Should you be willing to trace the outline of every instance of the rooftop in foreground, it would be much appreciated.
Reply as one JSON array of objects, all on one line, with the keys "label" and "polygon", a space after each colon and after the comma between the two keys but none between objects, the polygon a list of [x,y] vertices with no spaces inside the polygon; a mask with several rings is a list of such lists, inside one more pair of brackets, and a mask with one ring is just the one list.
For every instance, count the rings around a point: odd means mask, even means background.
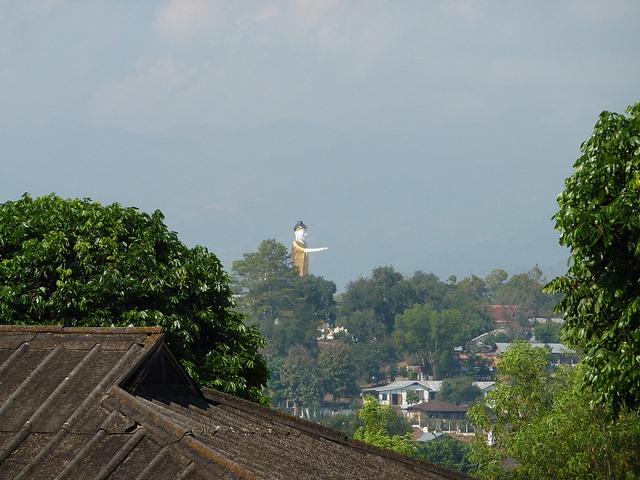
[{"label": "rooftop in foreground", "polygon": [[137,478],[172,479],[330,478],[465,479],[467,475],[351,440],[339,432],[213,390],[203,390],[193,383],[171,352],[160,328],[66,328],[58,326],[0,326],[0,478],[76,478],[133,479]]}]

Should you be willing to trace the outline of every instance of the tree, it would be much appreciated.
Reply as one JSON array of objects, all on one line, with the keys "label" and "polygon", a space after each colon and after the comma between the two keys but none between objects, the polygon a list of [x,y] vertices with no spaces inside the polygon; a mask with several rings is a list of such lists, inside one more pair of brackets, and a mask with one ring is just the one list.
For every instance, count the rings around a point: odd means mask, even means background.
[{"label": "tree", "polygon": [[601,113],[590,139],[581,145],[582,156],[576,161],[574,174],[566,180],[564,190],[558,197],[559,210],[554,217],[560,236],[560,244],[568,247],[571,254],[571,263],[566,274],[553,280],[548,287],[549,292],[564,295],[557,310],[564,313],[566,323],[564,331],[567,343],[583,353],[582,361],[587,367],[586,383],[598,393],[593,400],[598,404],[613,404],[617,410],[627,406],[634,409],[640,408],[640,101],[626,110],[627,115],[607,112]]},{"label": "tree", "polygon": [[544,479],[552,478],[569,480],[579,478],[601,479],[622,478],[638,478],[640,474],[640,418],[637,413],[628,411],[617,417],[610,408],[598,406],[593,409],[590,405],[590,396],[581,388],[583,368],[563,367],[552,381],[559,385],[553,389],[554,395],[552,408],[523,426],[514,436],[510,448],[513,457],[517,459],[517,473],[521,478]]},{"label": "tree", "polygon": [[531,326],[530,319],[551,316],[558,299],[544,292],[545,282],[542,270],[536,265],[527,272],[514,275],[493,290],[492,299],[494,304],[510,305],[516,307],[506,311],[507,315],[506,322],[511,335],[515,338],[527,338],[531,332]]},{"label": "tree", "polygon": [[363,407],[358,412],[358,416],[363,420],[364,425],[356,430],[354,435],[354,439],[359,440],[406,455],[415,456],[416,452],[416,445],[412,438],[412,433],[390,435],[387,429],[387,424],[393,419],[393,413],[391,409],[388,405],[380,405],[376,399],[371,395],[367,395],[364,399]]},{"label": "tree", "polygon": [[481,478],[573,479],[578,478],[602,479],[617,478],[636,478],[640,472],[640,418],[636,412],[626,411],[621,415],[614,415],[612,408],[601,406],[591,407],[591,393],[581,388],[585,367],[561,367],[555,374],[550,374],[546,350],[534,347],[524,342],[517,342],[503,357],[495,389],[469,410],[469,415],[476,428],[492,432],[495,445],[489,446],[481,435],[477,435],[472,442],[469,460],[477,466],[473,473]]},{"label": "tree", "polygon": [[435,311],[430,305],[416,305],[397,317],[393,337],[401,351],[411,354],[416,356],[424,372],[430,372],[436,379],[445,366],[450,366],[449,362],[452,357],[454,347],[461,344],[465,341],[462,315],[456,310]]},{"label": "tree", "polygon": [[9,324],[62,324],[66,326],[136,326],[159,325],[165,328],[168,343],[191,375],[200,384],[257,401],[263,401],[262,390],[268,378],[267,364],[258,352],[264,343],[257,329],[246,326],[244,315],[234,312],[228,277],[216,256],[200,246],[189,249],[163,224],[163,216],[159,210],[150,215],[115,204],[106,207],[88,200],[65,200],[53,194],[35,199],[26,194],[20,200],[0,204],[0,320]]},{"label": "tree", "polygon": [[458,311],[464,318],[464,322],[458,326],[459,330],[457,334],[456,346],[464,345],[469,340],[493,328],[494,319],[490,312],[490,303],[486,293],[486,287],[481,279],[475,276],[471,276],[454,285],[450,286],[449,290],[445,296],[443,305],[439,311]]},{"label": "tree", "polygon": [[334,323],[337,309],[333,296],[336,290],[335,283],[312,275],[300,277],[291,265],[290,255],[285,246],[273,239],[262,241],[256,252],[245,253],[242,260],[233,261],[233,286],[239,310],[249,316],[249,321],[258,326],[267,343],[265,352],[269,355],[285,356],[292,345],[302,345],[313,351],[316,347],[319,326]]},{"label": "tree", "polygon": [[349,437],[353,438],[356,430],[364,425],[364,421],[355,414],[336,413],[322,419],[319,423],[342,432]]},{"label": "tree", "polygon": [[354,355],[350,345],[339,341],[333,341],[322,348],[318,360],[318,365],[322,373],[324,392],[332,395],[334,402],[344,398],[352,398],[358,394],[359,390],[356,381],[356,374],[353,364]]},{"label": "tree", "polygon": [[293,305],[292,294],[293,286],[297,276],[291,264],[290,254],[285,246],[273,239],[267,239],[260,244],[256,252],[245,253],[242,260],[234,261],[232,265],[234,293],[239,297],[238,302],[244,311],[261,326],[267,323],[272,324],[278,319],[281,310],[291,309]]},{"label": "tree", "polygon": [[398,347],[401,351],[415,355],[424,373],[434,372],[435,355],[440,347],[437,342],[433,342],[432,324],[433,318],[436,313],[429,304],[418,305],[406,310],[403,314],[398,316],[393,334],[393,338]]},{"label": "tree", "polygon": [[409,282],[391,266],[374,268],[370,279],[361,278],[353,282],[349,282],[341,304],[341,314],[347,316],[354,312],[372,309],[376,319],[385,326],[386,333],[390,334],[393,329],[395,317],[413,304],[415,299],[415,293]]},{"label": "tree", "polygon": [[489,296],[493,296],[493,294],[500,286],[504,284],[508,278],[508,274],[505,270],[501,269],[494,269],[485,277],[485,281],[487,292]]},{"label": "tree", "polygon": [[453,378],[443,380],[441,388],[437,395],[438,400],[446,401],[455,404],[470,404],[482,396],[482,390],[473,383],[473,379],[470,377],[455,377]]},{"label": "tree", "polygon": [[339,326],[343,327],[347,330],[350,340],[356,343],[365,343],[374,341],[383,338],[387,335],[386,328],[383,322],[376,317],[373,309],[365,309],[355,311],[349,314],[339,317]]},{"label": "tree", "polygon": [[536,341],[547,344],[556,343],[560,343],[562,339],[563,324],[551,321],[545,322],[537,325],[533,328],[534,336],[535,334]]},{"label": "tree", "polygon": [[383,338],[366,343],[359,342],[352,345],[353,351],[353,363],[358,381],[365,385],[368,384],[378,384],[387,380],[393,380],[397,372],[397,354],[392,341],[388,336]]},{"label": "tree", "polygon": [[418,447],[417,456],[429,462],[441,465],[445,467],[466,473],[470,470],[472,466],[467,458],[469,451],[469,447],[468,443],[457,440],[447,435],[444,435],[431,441],[418,443]]},{"label": "tree", "polygon": [[318,365],[317,358],[300,344],[291,348],[288,354],[284,359],[279,373],[280,381],[284,387],[284,397],[289,400],[295,402],[295,413],[304,415],[308,418],[314,417],[317,409],[320,404],[322,392],[322,373]]},{"label": "tree", "polygon": [[472,445],[472,463],[479,465],[475,473],[482,478],[506,478],[506,460],[512,456],[511,443],[515,435],[527,424],[550,409],[552,402],[552,391],[549,384],[549,366],[548,353],[545,349],[533,346],[526,342],[520,341],[514,343],[505,353],[498,367],[499,374],[494,389],[469,409],[468,415],[477,431],[488,432],[495,445],[489,446],[481,435],[476,435]]},{"label": "tree", "polygon": [[452,286],[440,280],[435,274],[431,273],[427,274],[421,271],[416,271],[409,281],[415,292],[415,303],[426,304],[430,304],[436,309],[440,309],[447,308],[448,304],[445,303],[445,299]]}]

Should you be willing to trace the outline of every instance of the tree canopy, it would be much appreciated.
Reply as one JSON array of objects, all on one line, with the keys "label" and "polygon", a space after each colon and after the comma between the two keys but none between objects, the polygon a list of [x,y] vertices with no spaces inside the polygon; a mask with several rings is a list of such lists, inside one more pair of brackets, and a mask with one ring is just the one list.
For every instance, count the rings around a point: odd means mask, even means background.
[{"label": "tree canopy", "polygon": [[21,199],[0,204],[0,321],[10,324],[62,324],[66,326],[163,326],[172,349],[195,380],[201,384],[256,401],[263,401],[262,390],[268,378],[267,366],[259,351],[263,344],[259,330],[245,325],[243,315],[234,312],[229,279],[216,256],[200,246],[188,248],[164,225],[161,211],[148,214],[116,204],[103,206],[88,199],[63,199],[53,194],[35,199],[26,193]]},{"label": "tree canopy", "polygon": [[588,478],[592,479],[637,478],[640,473],[640,419],[637,413],[626,410],[623,415],[614,415],[611,408],[604,406],[591,407],[592,394],[580,387],[584,379],[584,366],[561,368],[552,375],[546,349],[532,346],[525,342],[516,342],[505,354],[499,366],[499,375],[496,380],[495,389],[482,398],[467,413],[478,432],[490,432],[494,444],[489,446],[482,435],[477,435],[471,444],[470,460],[475,466],[472,473],[480,478],[492,479],[511,478],[544,479],[565,479]]},{"label": "tree canopy", "polygon": [[571,262],[567,274],[552,281],[548,291],[564,295],[558,309],[564,312],[566,323],[564,333],[568,344],[582,351],[584,363],[587,367],[586,381],[597,393],[593,401],[600,404],[613,404],[617,409],[626,405],[632,408],[640,408],[640,101],[627,109],[627,115],[603,112],[596,123],[591,138],[581,145],[582,156],[576,161],[574,174],[566,180],[564,190],[558,197],[559,211],[554,217],[560,236],[560,244],[569,247],[571,254]]},{"label": "tree canopy", "polygon": [[443,380],[441,389],[437,394],[437,399],[455,404],[470,404],[482,396],[482,392],[480,388],[473,383],[473,378],[469,377],[461,376]]},{"label": "tree canopy", "polygon": [[256,252],[245,253],[243,259],[234,261],[232,266],[233,280],[232,285],[239,310],[249,316],[250,322],[259,327],[267,342],[266,351],[269,355],[286,356],[289,349],[295,345],[303,345],[312,351],[317,349],[318,328],[326,324],[333,324],[337,309],[333,296],[336,290],[335,284],[322,278],[311,275],[300,277],[292,266],[290,254],[285,246],[273,239],[261,241]]},{"label": "tree canopy", "polygon": [[357,429],[354,435],[354,438],[380,447],[388,449],[410,456],[416,456],[417,447],[413,439],[413,434],[409,432],[403,435],[399,434],[390,435],[386,425],[392,420],[394,413],[388,405],[380,405],[376,399],[371,395],[367,395],[364,399],[362,408],[358,412],[359,418],[363,420],[364,425]]}]

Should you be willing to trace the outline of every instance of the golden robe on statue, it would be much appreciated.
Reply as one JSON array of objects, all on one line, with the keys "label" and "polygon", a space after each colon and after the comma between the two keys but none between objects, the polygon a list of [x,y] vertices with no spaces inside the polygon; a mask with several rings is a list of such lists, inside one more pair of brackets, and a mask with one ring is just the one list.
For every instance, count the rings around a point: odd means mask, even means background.
[{"label": "golden robe on statue", "polygon": [[304,250],[307,248],[307,244],[298,240],[294,240],[292,246],[292,262],[294,266],[298,268],[300,276],[307,276],[309,273],[308,260],[309,254]]}]

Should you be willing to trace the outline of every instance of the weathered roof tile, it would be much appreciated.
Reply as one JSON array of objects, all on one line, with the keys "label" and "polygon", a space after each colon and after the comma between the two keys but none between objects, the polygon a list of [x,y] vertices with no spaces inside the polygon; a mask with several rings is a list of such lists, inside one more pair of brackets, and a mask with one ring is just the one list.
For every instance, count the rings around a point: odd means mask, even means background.
[{"label": "weathered roof tile", "polygon": [[169,351],[158,328],[94,329],[32,326],[16,327],[0,326],[0,478],[98,478],[113,479],[152,478],[156,480],[172,478],[196,479],[307,478],[312,479],[380,477],[391,477],[395,480],[423,478],[432,479],[461,479],[469,477],[461,473],[406,457],[349,439],[342,433],[221,393],[197,388]]}]

